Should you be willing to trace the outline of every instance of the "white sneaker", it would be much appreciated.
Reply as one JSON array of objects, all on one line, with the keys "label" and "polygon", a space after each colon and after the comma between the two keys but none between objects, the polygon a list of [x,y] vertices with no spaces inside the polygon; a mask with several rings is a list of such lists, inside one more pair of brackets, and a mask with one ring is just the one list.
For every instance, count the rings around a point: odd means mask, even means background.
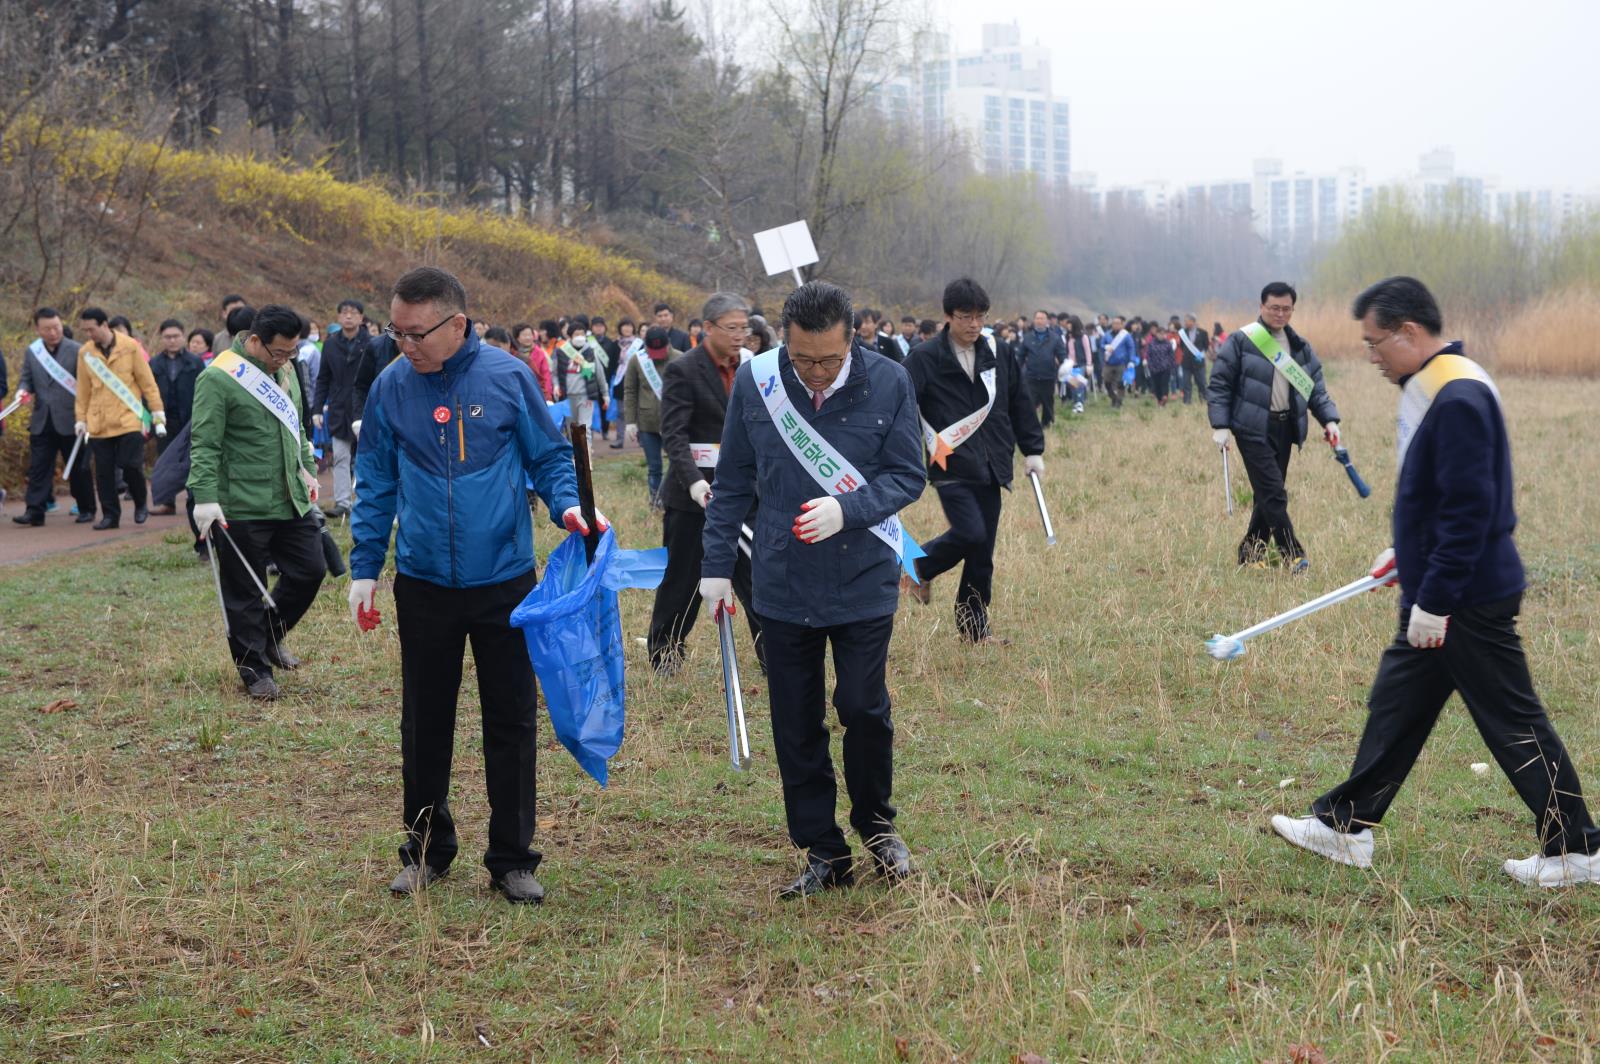
[{"label": "white sneaker", "polygon": [[1371,830],[1365,829],[1356,833],[1340,832],[1328,827],[1319,819],[1311,816],[1296,818],[1275,814],[1270,821],[1274,831],[1293,845],[1325,857],[1334,862],[1365,869],[1371,867],[1374,842]]},{"label": "white sneaker", "polygon": [[1536,855],[1520,860],[1507,860],[1502,867],[1505,872],[1522,884],[1547,888],[1600,882],[1600,855],[1570,854],[1552,857]]},{"label": "white sneaker", "polygon": [[1073,411],[1074,414],[1080,414],[1084,413],[1084,404],[1080,402],[1074,404]]}]

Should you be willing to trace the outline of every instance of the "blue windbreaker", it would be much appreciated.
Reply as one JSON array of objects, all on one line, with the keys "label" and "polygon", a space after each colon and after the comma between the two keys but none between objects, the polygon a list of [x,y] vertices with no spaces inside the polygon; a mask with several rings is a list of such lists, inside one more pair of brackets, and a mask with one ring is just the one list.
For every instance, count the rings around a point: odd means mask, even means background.
[{"label": "blue windbreaker", "polygon": [[558,527],[562,513],[579,502],[570,446],[554,427],[535,376],[527,365],[498,349],[482,343],[469,331],[464,343],[436,374],[418,374],[404,357],[395,359],[376,379],[366,401],[356,465],[358,497],[352,516],[351,574],[354,579],[376,579],[382,570],[394,518],[398,515],[397,568],[408,576],[446,587],[480,587],[519,577],[534,567],[531,518],[524,485],[530,479]]}]

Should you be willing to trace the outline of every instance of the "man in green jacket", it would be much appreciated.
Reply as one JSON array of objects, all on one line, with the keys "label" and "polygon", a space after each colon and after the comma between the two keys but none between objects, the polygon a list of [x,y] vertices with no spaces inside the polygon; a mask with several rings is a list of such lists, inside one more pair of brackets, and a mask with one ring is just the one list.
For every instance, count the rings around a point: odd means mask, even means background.
[{"label": "man in green jacket", "polygon": [[662,378],[666,365],[682,356],[683,352],[670,348],[668,330],[654,325],[646,331],[642,350],[629,349],[623,353],[629,359],[624,379],[624,415],[625,435],[628,442],[638,441],[646,457],[649,499],[652,508],[661,509],[659,496],[663,475],[660,417]]},{"label": "man in green jacket", "polygon": [[[231,350],[216,357],[197,379],[194,390],[189,492],[195,502],[194,519],[202,538],[210,538],[212,556],[219,565],[230,652],[250,697],[271,700],[280,693],[273,675],[274,666],[293,670],[300,662],[283,647],[283,640],[313,602],[325,572],[319,527],[309,513],[317,497],[314,456],[301,421],[301,388],[292,362],[298,350],[302,318],[292,309],[278,305],[262,306],[249,329],[237,334]],[[269,558],[281,573],[268,601],[261,595]]]}]

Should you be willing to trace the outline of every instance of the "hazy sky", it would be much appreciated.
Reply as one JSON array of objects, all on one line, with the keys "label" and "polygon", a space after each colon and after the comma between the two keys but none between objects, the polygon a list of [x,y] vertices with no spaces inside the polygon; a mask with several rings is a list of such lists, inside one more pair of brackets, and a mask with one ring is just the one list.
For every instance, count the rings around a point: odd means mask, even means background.
[{"label": "hazy sky", "polygon": [[1365,166],[1369,180],[1395,179],[1415,170],[1417,154],[1439,145],[1455,148],[1457,171],[1499,178],[1503,186],[1557,185],[1600,190],[1600,63],[1591,52],[1600,36],[1600,0],[1333,0],[1329,2],[1237,0],[931,0],[955,32],[957,49],[978,49],[983,22],[1018,22],[1024,42],[1051,45],[1054,86],[1071,101],[1072,168],[1096,172],[1102,186],[1162,177],[1174,181],[1249,177],[1252,157],[1282,157],[1286,169],[1325,170],[1344,164]]}]

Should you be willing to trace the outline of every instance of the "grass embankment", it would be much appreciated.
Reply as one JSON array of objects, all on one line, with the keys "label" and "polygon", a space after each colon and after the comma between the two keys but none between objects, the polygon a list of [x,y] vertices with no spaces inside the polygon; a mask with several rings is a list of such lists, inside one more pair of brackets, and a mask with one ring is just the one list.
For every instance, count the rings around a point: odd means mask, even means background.
[{"label": "grass embankment", "polygon": [[[210,578],[180,542],[5,571],[0,656],[0,798],[11,812],[0,876],[0,1057],[9,1060],[1005,1060],[1024,1053],[1066,1059],[1572,1059],[1591,1055],[1600,1023],[1600,889],[1536,894],[1505,879],[1500,861],[1532,852],[1531,821],[1502,777],[1468,770],[1486,756],[1465,711],[1452,703],[1379,837],[1377,869],[1366,874],[1292,851],[1265,832],[1270,813],[1298,810],[1348,769],[1377,656],[1392,627],[1393,598],[1374,594],[1267,637],[1229,666],[1202,654],[1206,635],[1238,628],[1361,574],[1387,538],[1395,393],[1367,370],[1331,368],[1351,450],[1377,492],[1363,503],[1323,447],[1309,446],[1291,469],[1294,514],[1314,559],[1309,578],[1236,570],[1230,560],[1247,516],[1223,517],[1218,462],[1198,407],[1103,409],[1053,433],[1047,489],[1063,544],[1047,551],[1027,493],[1010,495],[999,541],[996,624],[1015,645],[973,650],[954,639],[948,578],[935,584],[937,607],[902,610],[892,652],[900,823],[925,873],[903,890],[873,882],[802,905],[776,903],[770,890],[797,868],[786,838],[761,681],[746,658],[755,765],[742,777],[727,769],[715,642],[702,620],[685,674],[660,682],[638,667],[649,595],[623,594],[631,682],[629,735],[603,792],[551,745],[540,754],[539,839],[550,900],[541,910],[514,910],[490,893],[478,862],[486,820],[473,678],[464,683],[454,797],[464,849],[452,876],[421,901],[389,899],[399,816],[398,663],[390,596],[380,590],[385,629],[363,638],[348,619],[342,582],[328,585],[293,642],[308,662],[270,707],[241,701],[216,628]],[[1599,496],[1573,488],[1600,471],[1600,444],[1582,430],[1600,397],[1594,383],[1502,380],[1519,458],[1520,538],[1532,581],[1521,626],[1537,681],[1591,791],[1600,790]],[[658,543],[638,467],[603,462],[598,493],[632,547]],[[923,539],[942,524],[931,493],[908,514]]]}]

